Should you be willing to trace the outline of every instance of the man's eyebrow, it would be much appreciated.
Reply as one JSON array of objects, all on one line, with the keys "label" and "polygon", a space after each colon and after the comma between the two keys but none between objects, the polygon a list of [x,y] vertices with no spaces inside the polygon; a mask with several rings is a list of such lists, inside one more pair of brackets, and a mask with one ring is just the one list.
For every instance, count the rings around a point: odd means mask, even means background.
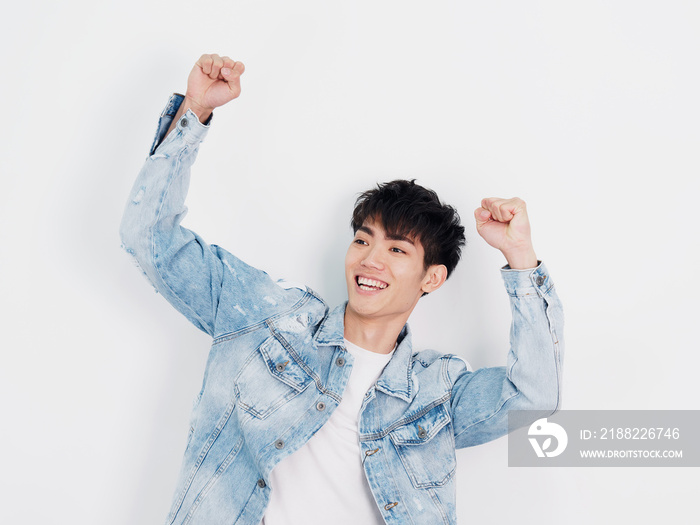
[{"label": "man's eyebrow", "polygon": [[[412,245],[416,244],[407,236],[394,233],[386,233],[385,235],[387,239],[406,242]],[[369,226],[363,225],[358,228],[358,231],[361,231],[373,237],[374,237],[375,233],[373,229]]]},{"label": "man's eyebrow", "polygon": [[393,233],[386,233],[386,237],[391,240],[400,241],[406,242],[412,244],[410,245],[415,245],[413,241],[408,237],[407,236]]},{"label": "man's eyebrow", "polygon": [[366,233],[371,236],[374,236],[374,232],[372,228],[371,228],[367,226],[363,225],[358,228],[358,231],[362,231],[362,232]]}]

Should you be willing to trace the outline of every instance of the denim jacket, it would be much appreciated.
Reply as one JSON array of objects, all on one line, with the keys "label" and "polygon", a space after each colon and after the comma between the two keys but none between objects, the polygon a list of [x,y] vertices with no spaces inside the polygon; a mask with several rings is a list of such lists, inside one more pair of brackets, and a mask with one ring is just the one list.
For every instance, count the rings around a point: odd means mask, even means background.
[{"label": "denim jacket", "polygon": [[[175,94],[161,116],[154,144],[129,197],[121,227],[122,243],[157,290],[190,321],[213,338],[201,391],[195,400],[183,462],[167,524],[218,525],[259,525],[270,497],[269,475],[278,462],[301,447],[328,419],[341,400],[353,365],[353,357],[344,347],[344,304],[332,310],[310,289],[278,282],[180,225],[187,209],[184,204],[192,162],[208,129],[190,110],[180,119],[172,133],[164,137],[183,98]],[[507,410],[532,409],[553,413],[560,404],[563,313],[547,269],[542,264],[531,270],[501,270],[512,309],[511,345],[506,366],[471,371],[462,359],[430,350],[414,353],[408,324],[402,329],[394,355],[373,387],[366,393],[358,422],[362,461],[371,490],[386,524],[452,524],[456,522],[455,449],[484,443],[507,434]]]}]

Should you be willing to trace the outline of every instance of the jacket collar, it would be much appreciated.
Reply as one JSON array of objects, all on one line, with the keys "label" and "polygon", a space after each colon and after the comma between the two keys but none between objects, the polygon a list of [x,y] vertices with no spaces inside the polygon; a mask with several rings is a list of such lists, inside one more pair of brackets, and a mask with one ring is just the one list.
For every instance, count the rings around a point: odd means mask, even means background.
[{"label": "jacket collar", "polygon": [[347,302],[336,307],[323,319],[319,328],[314,336],[314,346],[326,346],[331,345],[344,347],[344,315]]},{"label": "jacket collar", "polygon": [[[394,354],[382,373],[376,384],[377,389],[387,394],[409,402],[414,395],[411,378],[412,349],[411,334],[408,324],[405,324],[397,339],[398,344]],[[339,346],[344,349],[344,316],[347,302],[336,307],[322,322],[314,337],[314,346]]]}]

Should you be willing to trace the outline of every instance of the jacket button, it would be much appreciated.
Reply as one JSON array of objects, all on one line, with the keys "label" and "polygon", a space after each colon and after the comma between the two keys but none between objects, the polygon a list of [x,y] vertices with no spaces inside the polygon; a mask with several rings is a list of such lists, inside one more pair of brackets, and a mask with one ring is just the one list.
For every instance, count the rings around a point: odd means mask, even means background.
[{"label": "jacket button", "polygon": [[418,432],[418,436],[420,439],[424,439],[427,437],[427,433],[425,429],[419,425],[418,427],[419,431]]},{"label": "jacket button", "polygon": [[283,372],[285,369],[289,361],[287,361],[283,363],[278,363],[276,366],[276,370],[279,372]]},{"label": "jacket button", "polygon": [[536,282],[537,286],[542,286],[545,281],[546,277],[541,275],[536,278]]},{"label": "jacket button", "polygon": [[278,449],[282,449],[284,446],[284,441],[281,439],[277,439],[279,440],[275,441],[275,447]]},{"label": "jacket button", "polygon": [[180,122],[182,127],[187,127],[188,125],[188,120],[186,118],[182,118]]},{"label": "jacket button", "polygon": [[265,479],[259,479],[257,482],[257,486],[260,488],[265,488],[266,484],[267,483],[263,480]]},{"label": "jacket button", "polygon": [[324,402],[318,402],[316,406],[316,407],[318,411],[322,411],[324,410],[326,406]]},{"label": "jacket button", "polygon": [[338,357],[335,362],[337,366],[341,367],[344,366],[345,362],[345,359],[342,357]]}]

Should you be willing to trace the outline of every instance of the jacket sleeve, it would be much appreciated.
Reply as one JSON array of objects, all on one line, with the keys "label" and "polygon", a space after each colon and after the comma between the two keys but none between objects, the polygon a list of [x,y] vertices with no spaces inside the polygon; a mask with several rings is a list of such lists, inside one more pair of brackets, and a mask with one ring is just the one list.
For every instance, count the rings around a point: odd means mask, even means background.
[{"label": "jacket sleeve", "polygon": [[[200,123],[196,115],[191,110],[181,117],[173,131],[164,137],[183,99],[181,95],[173,95],[161,116],[154,143],[134,185],[126,205],[120,229],[123,246],[134,258],[156,290],[196,326],[210,335],[214,335],[218,305],[222,295],[222,285],[229,289],[254,291],[257,279],[269,281],[266,273],[250,267],[216,245],[209,245],[198,235],[180,225],[187,212],[184,202],[189,185],[190,169],[209,127]],[[244,301],[238,301],[242,304],[233,303],[241,312],[245,311]],[[238,315],[234,307],[233,314]]]},{"label": "jacket sleeve", "polygon": [[449,375],[452,382],[451,404],[456,447],[461,448],[481,444],[505,435],[508,431],[508,410],[535,410],[540,416],[533,416],[532,420],[549,415],[559,410],[561,399],[562,360],[564,351],[563,330],[563,311],[552,281],[544,264],[540,263],[536,269],[513,270],[506,266],[501,272],[511,302],[512,320],[510,335],[510,349],[505,367],[483,368],[471,373],[460,359],[452,359],[449,366]]}]

